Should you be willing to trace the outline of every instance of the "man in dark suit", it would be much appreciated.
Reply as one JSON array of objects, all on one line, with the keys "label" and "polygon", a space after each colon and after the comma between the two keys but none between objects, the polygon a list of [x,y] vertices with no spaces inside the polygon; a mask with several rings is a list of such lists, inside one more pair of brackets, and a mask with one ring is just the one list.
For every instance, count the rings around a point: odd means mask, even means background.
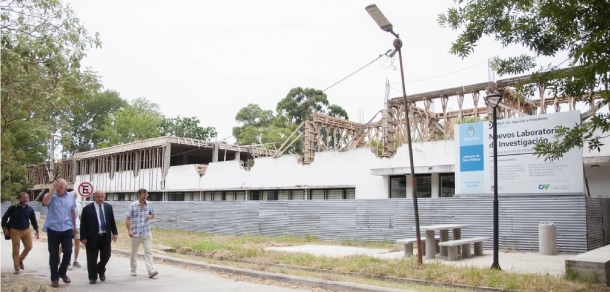
[{"label": "man in dark suit", "polygon": [[[87,264],[88,276],[91,284],[96,284],[98,276],[101,281],[106,281],[105,277],[106,265],[111,255],[111,240],[116,242],[118,233],[112,207],[109,203],[104,203],[105,197],[105,192],[98,190],[93,193],[95,203],[89,204],[83,208],[82,212],[80,229],[81,235],[80,234],[81,241],[86,247]],[[99,262],[96,261],[99,253]]]}]

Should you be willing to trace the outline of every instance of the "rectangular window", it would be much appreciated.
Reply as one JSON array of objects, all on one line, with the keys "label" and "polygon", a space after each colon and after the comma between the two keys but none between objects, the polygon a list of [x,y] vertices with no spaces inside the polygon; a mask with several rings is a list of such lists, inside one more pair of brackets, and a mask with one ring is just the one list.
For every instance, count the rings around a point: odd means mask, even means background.
[{"label": "rectangular window", "polygon": [[256,191],[250,191],[250,192],[249,196],[250,194],[249,200],[259,200],[263,199],[261,197],[261,191],[256,190],[258,191]]},{"label": "rectangular window", "polygon": [[229,192],[225,192],[225,201],[234,201],[235,199],[235,192],[233,191],[227,191]]},{"label": "rectangular window", "polygon": [[331,190],[327,190],[327,200],[342,200],[343,198],[343,194],[344,190],[342,189],[329,189]]},{"label": "rectangular window", "polygon": [[223,199],[223,193],[219,191],[215,191],[217,192],[213,192],[213,201],[222,201]]},{"label": "rectangular window", "polygon": [[187,201],[199,201],[199,193],[197,192],[188,192],[184,194],[186,195],[185,196],[184,200]]},{"label": "rectangular window", "polygon": [[278,192],[278,200],[290,200],[291,198],[291,191],[289,190],[281,190],[279,191]]},{"label": "rectangular window", "polygon": [[265,190],[266,196],[266,200],[278,200],[278,191],[276,190],[267,190],[266,192]]},{"label": "rectangular window", "polygon": [[325,198],[325,191],[323,190],[311,190],[311,200],[324,200]]},{"label": "rectangular window", "polygon": [[403,176],[390,176],[390,198],[406,198],[406,194],[407,190],[406,185],[406,176],[402,175]]},{"label": "rectangular window", "polygon": [[431,196],[431,175],[429,174],[424,174],[420,175],[416,175],[415,177],[416,189],[416,194],[418,198],[430,198]]},{"label": "rectangular window", "polygon": [[208,191],[204,192],[204,197],[203,195],[204,201],[212,201],[213,199],[213,193]]},{"label": "rectangular window", "polygon": [[156,192],[154,193],[149,193],[148,198],[149,201],[162,201],[163,195],[162,197],[162,193]]},{"label": "rectangular window", "polygon": [[355,188],[348,188],[350,189],[346,189],[346,199],[355,199]]},{"label": "rectangular window", "polygon": [[453,197],[455,193],[455,174],[451,173],[447,173],[449,174],[441,174],[439,175],[440,181],[440,192],[439,197]]},{"label": "rectangular window", "polygon": [[238,201],[245,201],[245,191],[236,191],[235,194],[235,200]]},{"label": "rectangular window", "polygon": [[168,201],[183,201],[185,200],[185,196],[184,193],[168,193]]},{"label": "rectangular window", "polygon": [[305,190],[293,190],[292,193],[292,200],[302,200],[306,199],[305,196]]}]

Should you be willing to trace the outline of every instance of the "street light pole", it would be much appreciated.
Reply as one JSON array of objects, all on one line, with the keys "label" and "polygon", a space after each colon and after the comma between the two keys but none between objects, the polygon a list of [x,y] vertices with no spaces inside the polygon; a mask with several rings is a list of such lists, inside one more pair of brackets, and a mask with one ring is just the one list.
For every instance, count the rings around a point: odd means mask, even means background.
[{"label": "street light pole", "polygon": [[499,218],[498,191],[497,146],[497,106],[501,103],[502,95],[498,93],[494,93],[485,97],[487,102],[493,109],[493,122],[492,126],[493,130],[493,164],[494,168],[493,183],[494,200],[493,201],[493,222],[494,226],[493,235],[493,261],[491,269],[501,270],[499,263]]},{"label": "street light pole", "polygon": [[412,143],[409,113],[409,108],[406,94],[402,56],[401,52],[402,42],[398,34],[393,31],[393,26],[374,3],[364,8],[379,26],[383,30],[392,34],[396,38],[393,42],[394,50],[393,54],[397,52],[399,57],[401,78],[403,97],[403,101],[405,109],[405,116],[407,132],[408,149],[410,165],[411,185],[414,213],[416,231],[418,258],[418,263],[422,265],[422,250],[417,198],[413,158]]}]

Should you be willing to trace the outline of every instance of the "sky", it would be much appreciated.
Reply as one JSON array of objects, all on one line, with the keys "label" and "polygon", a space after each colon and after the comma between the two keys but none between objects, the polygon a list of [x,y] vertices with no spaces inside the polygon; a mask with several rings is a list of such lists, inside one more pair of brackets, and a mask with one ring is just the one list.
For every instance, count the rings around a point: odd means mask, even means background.
[{"label": "sky", "polygon": [[[91,49],[82,63],[98,74],[105,89],[116,90],[126,100],[143,97],[158,104],[166,117],[198,117],[202,127],[216,127],[219,141],[234,142],[231,128],[238,125],[234,118],[238,111],[249,104],[258,104],[261,108],[275,111],[276,104],[294,87],[325,89],[356,71],[354,75],[326,90],[329,102],[344,107],[352,121],[366,122],[383,107],[386,96],[386,79],[390,84],[390,98],[402,96],[398,56],[384,57],[357,71],[392,48],[393,36],[381,30],[365,10],[366,5],[375,3],[393,25],[403,42],[403,62],[407,95],[489,81],[487,60],[493,56],[508,57],[524,51],[516,47],[505,48],[490,39],[483,40],[466,60],[448,53],[452,43],[459,33],[439,26],[437,16],[455,4],[450,0],[409,1],[311,0],[287,0],[163,1],[72,0],[64,2],[70,4],[89,33],[99,32],[103,48]],[[549,59],[547,63],[559,64],[563,59]],[[440,103],[434,110],[440,111]],[[509,76],[495,76],[499,79]]]}]

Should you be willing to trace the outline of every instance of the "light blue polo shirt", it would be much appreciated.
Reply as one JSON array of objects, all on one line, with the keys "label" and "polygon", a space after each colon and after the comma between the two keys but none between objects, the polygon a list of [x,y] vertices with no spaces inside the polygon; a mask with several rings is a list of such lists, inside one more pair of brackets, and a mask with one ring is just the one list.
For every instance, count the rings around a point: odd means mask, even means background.
[{"label": "light blue polo shirt", "polygon": [[73,193],[67,192],[65,196],[59,196],[57,192],[55,192],[52,194],[48,194],[44,197],[51,195],[53,196],[50,201],[48,206],[48,211],[43,227],[43,232],[47,232],[49,228],[50,229],[56,231],[64,231],[73,229],[73,223],[71,213],[71,211],[76,208],[76,204]]}]

